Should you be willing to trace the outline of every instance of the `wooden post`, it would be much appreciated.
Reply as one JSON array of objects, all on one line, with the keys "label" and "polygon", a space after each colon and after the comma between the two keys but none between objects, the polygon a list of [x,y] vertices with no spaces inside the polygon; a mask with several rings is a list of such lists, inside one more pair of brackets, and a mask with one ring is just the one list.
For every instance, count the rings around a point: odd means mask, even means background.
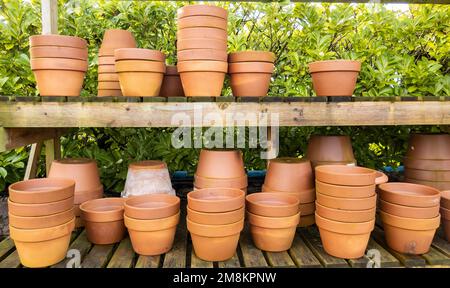
[{"label": "wooden post", "polygon": [[36,177],[37,172],[38,164],[43,143],[42,142],[38,142],[33,144],[32,144],[26,169],[24,179],[25,180],[31,179]]},{"label": "wooden post", "polygon": [[42,27],[42,34],[46,35],[49,34],[58,34],[58,5],[57,0],[41,0],[41,9],[42,17],[41,15]]},{"label": "wooden post", "polygon": [[61,151],[60,140],[59,136],[53,139],[47,140],[43,143],[45,143],[45,149],[46,169],[46,175],[48,176],[52,162],[55,160],[60,159],[61,155]]}]

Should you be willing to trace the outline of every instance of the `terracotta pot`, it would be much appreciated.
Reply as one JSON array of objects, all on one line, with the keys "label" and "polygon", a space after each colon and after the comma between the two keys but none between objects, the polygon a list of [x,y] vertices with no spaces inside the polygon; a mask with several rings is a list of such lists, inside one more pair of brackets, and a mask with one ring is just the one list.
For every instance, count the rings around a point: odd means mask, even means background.
[{"label": "terracotta pot", "polygon": [[227,48],[227,42],[222,39],[213,39],[197,38],[194,38],[190,39],[178,39],[177,42],[177,50],[178,54],[181,51],[195,49],[212,49],[226,52]]},{"label": "terracotta pot", "polygon": [[316,209],[315,206],[315,202],[311,202],[311,203],[300,204],[299,207],[299,211],[300,211],[302,216],[305,215],[309,215],[314,214]]},{"label": "terracotta pot", "polygon": [[323,165],[315,168],[316,181],[324,182],[325,183],[338,185],[359,186],[367,186],[375,184],[380,184],[386,182],[387,178],[383,173],[367,168],[354,166],[336,165]]},{"label": "terracotta pot", "polygon": [[119,78],[117,74],[115,73],[100,73],[102,74],[98,74],[98,81],[101,82],[119,82]]},{"label": "terracotta pot", "polygon": [[119,97],[123,96],[121,90],[98,90],[97,96],[100,97]]},{"label": "terracotta pot", "polygon": [[299,192],[289,192],[279,191],[263,185],[262,188],[262,192],[270,192],[283,193],[287,193],[298,198],[301,204],[314,202],[313,201],[316,199],[315,193],[315,189],[306,190]]},{"label": "terracotta pot", "polygon": [[375,219],[376,211],[376,206],[370,209],[362,210],[353,210],[355,211],[348,210],[336,209],[327,207],[320,204],[316,200],[316,213],[322,217],[328,219],[341,222],[354,223],[366,222],[371,221]]},{"label": "terracotta pot", "polygon": [[450,190],[446,190],[448,191],[441,191],[441,195],[440,206],[447,209],[450,209]]},{"label": "terracotta pot", "polygon": [[245,205],[245,195],[244,191],[238,189],[226,188],[207,188],[189,192],[187,195],[188,203],[188,207],[195,211],[204,212],[212,212],[212,213],[233,211],[238,209]]},{"label": "terracotta pot", "polygon": [[76,217],[75,220],[75,227],[76,229],[84,227],[85,223],[84,222],[81,218],[82,217]]},{"label": "terracotta pot", "polygon": [[120,78],[120,73],[125,72],[153,72],[165,74],[165,64],[162,62],[157,61],[137,60],[119,60],[121,61],[116,61],[116,72],[119,73],[119,80]]},{"label": "terracotta pot", "polygon": [[81,204],[74,204],[73,208],[74,210],[74,214],[76,217],[80,217],[81,215],[81,211],[79,207]]},{"label": "terracotta pot", "polygon": [[189,97],[198,96],[217,97],[221,95],[223,84],[227,70],[227,62],[217,61],[183,61],[178,63],[178,71],[179,71],[185,95]]},{"label": "terracotta pot", "polygon": [[316,224],[319,228],[320,236],[324,250],[329,254],[335,257],[346,259],[356,259],[364,256],[369,240],[371,231],[374,229],[375,219],[365,222],[351,223],[335,221],[321,217],[316,211],[315,218],[316,216]]},{"label": "terracotta pot", "polygon": [[224,261],[230,259],[235,254],[239,239],[240,233],[243,229],[244,223],[244,219],[234,223],[222,225],[209,225],[196,223],[187,218],[187,228],[190,233],[194,250],[197,257],[206,261]]},{"label": "terracotta pot", "polygon": [[99,56],[98,59],[98,63],[99,67],[101,65],[115,65],[115,57],[113,56]]},{"label": "terracotta pot", "polygon": [[36,229],[18,229],[10,226],[10,236],[14,241],[22,265],[32,268],[37,267],[45,267],[53,265],[65,259],[67,251],[70,241],[70,237],[75,225],[75,219],[73,218],[72,220],[61,225],[48,228]]},{"label": "terracotta pot", "polygon": [[230,83],[234,97],[263,97],[267,95],[274,67],[273,63],[257,62],[243,62],[239,63],[235,63],[229,64]]},{"label": "terracotta pot", "polygon": [[50,202],[60,201],[74,196],[75,183],[76,182],[70,179],[58,178],[53,179],[47,178],[42,178],[40,179],[33,179],[17,182],[9,186],[9,199],[13,202],[27,204],[40,204]]},{"label": "terracotta pot", "polygon": [[408,183],[412,183],[422,185],[431,187],[436,188],[436,189],[441,191],[448,190],[450,189],[450,181],[428,181],[412,179],[408,178],[404,178],[404,181]]},{"label": "terracotta pot", "polygon": [[376,194],[370,197],[366,198],[341,198],[328,196],[320,193],[316,193],[317,203],[330,208],[346,210],[354,211],[371,209],[376,207],[376,202],[377,196]]},{"label": "terracotta pot", "polygon": [[250,76],[255,77],[255,74],[262,73],[268,74],[272,74],[274,70],[274,65],[273,63],[261,62],[239,62],[237,63],[230,63],[228,68],[228,72],[231,74],[249,74],[246,76]]},{"label": "terracotta pot", "polygon": [[438,171],[420,170],[416,169],[406,168],[404,172],[405,178],[421,180],[434,182],[435,181],[443,181],[443,182],[450,179],[450,170],[448,171]]},{"label": "terracotta pot", "polygon": [[223,41],[227,41],[227,31],[221,29],[205,27],[196,27],[194,28],[190,28],[182,29],[178,30],[177,35],[177,39],[199,39],[197,38],[204,39],[218,39]]},{"label": "terracotta pot", "polygon": [[166,218],[174,215],[178,213],[180,209],[180,198],[176,196],[167,194],[153,194],[149,195],[134,196],[130,198],[125,201],[125,215],[132,218],[137,219],[155,219]]},{"label": "terracotta pot", "polygon": [[234,178],[207,178],[198,176],[194,174],[194,186],[200,188],[229,188],[246,189],[248,185],[248,180],[246,175],[242,177]]},{"label": "terracotta pot", "polygon": [[[409,141],[409,146],[405,156],[409,158],[420,159],[450,160],[450,134],[411,134]],[[416,167],[419,169],[421,167]]]},{"label": "terracotta pot", "polygon": [[248,219],[250,226],[250,231],[254,243],[257,248],[264,251],[277,252],[286,251],[291,247],[295,234],[297,226],[300,221],[300,212],[292,216],[284,217],[266,217],[253,214],[248,211]]},{"label": "terracotta pot", "polygon": [[222,225],[234,223],[239,221],[243,219],[245,215],[245,208],[244,206],[239,209],[227,212],[217,213],[200,212],[191,209],[187,206],[187,217],[192,221],[199,224],[216,225]]},{"label": "terracotta pot", "polygon": [[[85,73],[80,71],[58,70],[37,70],[33,71],[37,84],[38,89],[41,96],[72,96],[76,97],[80,96],[81,91],[83,84]],[[61,85],[62,82],[65,85]]]},{"label": "terracotta pot", "polygon": [[104,56],[114,56],[114,50],[122,48],[136,48],[136,42],[131,32],[126,30],[115,29],[111,29],[105,31],[103,38],[102,44],[99,50],[99,55]]},{"label": "terracotta pot", "polygon": [[204,5],[199,4],[195,5],[191,5],[185,6],[179,9],[178,10],[178,19],[181,19],[186,17],[195,16],[212,16],[227,19],[227,10],[224,9],[216,6],[208,5]]},{"label": "terracotta pot", "polygon": [[266,51],[243,51],[239,52],[229,53],[228,60],[229,63],[242,62],[263,62],[274,63],[276,58],[274,53]]},{"label": "terracotta pot", "polygon": [[435,171],[449,171],[450,169],[450,160],[438,160],[418,159],[405,157],[404,162],[404,166],[407,168]]},{"label": "terracotta pot", "polygon": [[77,204],[81,204],[87,201],[88,201],[101,198],[103,197],[103,186],[101,186],[96,189],[88,191],[81,191],[75,194],[74,199],[74,203]]},{"label": "terracotta pot", "polygon": [[116,73],[115,64],[113,65],[99,65],[98,68],[98,72],[99,74],[110,73]]},{"label": "terracotta pot", "polygon": [[[310,190],[314,188],[313,175],[311,165],[309,160],[290,157],[280,157],[282,158],[271,159],[268,165],[267,172],[265,177],[264,186],[272,188],[278,191],[293,192],[298,192],[306,190]],[[285,179],[282,182],[281,179]]]},{"label": "terracotta pot", "polygon": [[71,197],[66,199],[58,201],[38,204],[25,204],[13,202],[8,198],[8,212],[17,216],[31,217],[42,216],[46,216],[63,212],[69,210],[73,207],[74,203],[74,199],[75,198]]},{"label": "terracotta pot", "polygon": [[326,183],[316,180],[316,191],[322,194],[334,197],[349,198],[365,198],[373,196],[375,193],[375,189],[376,185],[360,186],[351,186],[335,185]]},{"label": "terracotta pot", "polygon": [[31,68],[34,71],[49,70],[78,71],[82,72],[86,72],[88,68],[88,62],[84,60],[75,59],[61,58],[35,58],[30,60]]},{"label": "terracotta pot", "polygon": [[381,210],[392,215],[403,217],[419,219],[425,219],[434,218],[439,215],[439,205],[431,207],[424,207],[426,208],[418,207],[412,207],[400,205],[395,204],[384,201],[380,199],[379,206]]},{"label": "terracotta pot", "polygon": [[[232,189],[237,189],[242,190],[246,195],[247,193],[247,189],[248,191],[247,187],[243,188],[234,188]],[[194,186],[193,192],[194,191],[205,189],[209,189],[207,188],[203,188]],[[212,188],[228,188],[226,187],[209,187]]]},{"label": "terracotta pot", "polygon": [[312,161],[311,159],[311,164],[313,168],[313,172],[315,168],[315,167],[319,166],[328,165],[340,165],[353,166],[357,166],[357,163],[352,161],[353,162],[343,162],[335,161],[337,162],[325,161]]},{"label": "terracotta pot", "polygon": [[313,162],[334,162],[355,163],[356,161],[354,156],[350,136],[324,136],[314,135],[309,138],[307,152],[305,157]]},{"label": "terracotta pot", "polygon": [[361,63],[357,61],[341,60],[331,60],[329,61],[320,61],[309,63],[309,70],[312,77],[313,87],[317,96],[352,96],[353,92],[355,88],[358,75],[361,68]]},{"label": "terracotta pot", "polygon": [[149,220],[143,220],[131,218],[124,216],[125,225],[128,229],[133,248],[134,251],[139,254],[148,256],[159,255],[163,254],[171,250],[175,235],[177,225],[179,222],[180,213],[178,213],[169,217],[165,218]]},{"label": "terracotta pot", "polygon": [[443,225],[444,234],[447,241],[450,242],[450,209],[447,209],[443,207],[440,208],[442,227]]},{"label": "terracotta pot", "polygon": [[190,50],[185,50],[177,51],[177,57],[178,61],[183,62],[181,61],[202,60],[206,60],[219,61],[226,62],[228,57],[226,51],[222,50],[210,49],[188,49]]},{"label": "terracotta pot", "polygon": [[[160,92],[161,87],[164,76],[164,70],[162,67],[159,72],[153,71],[142,71],[118,72],[121,88],[123,96],[132,96],[147,97],[158,96]],[[142,67],[142,69],[150,69],[148,68]],[[119,69],[120,65],[116,67]],[[119,61],[115,64],[118,65]],[[132,61],[131,59],[126,61]],[[146,62],[151,62],[149,61],[143,61]]]},{"label": "terracotta pot", "polygon": [[9,225],[16,228],[21,229],[37,229],[48,228],[61,225],[68,222],[74,218],[74,208],[59,213],[46,216],[36,217],[29,217],[17,216],[10,213],[8,214],[9,220]]},{"label": "terracotta pot", "polygon": [[177,70],[176,66],[166,66],[166,73],[164,76],[159,96],[164,97],[173,97],[180,96],[182,97],[186,95],[184,95],[184,91],[182,85],[181,79]]},{"label": "terracotta pot", "polygon": [[105,82],[99,81],[98,84],[98,89],[101,90],[117,90],[121,89],[120,84],[119,82]]},{"label": "terracotta pot", "polygon": [[297,227],[308,227],[315,224],[315,215],[313,214],[311,215],[302,215],[299,223]]},{"label": "terracotta pot", "polygon": [[130,163],[129,165],[129,169],[134,170],[144,170],[163,169],[167,169],[167,165],[164,161],[154,160],[142,160],[144,161],[139,161]]},{"label": "terracotta pot", "polygon": [[385,233],[385,238],[388,246],[392,249],[400,253],[413,254],[417,255],[427,253],[429,250],[436,230],[439,226],[440,222],[440,216],[429,219],[420,219],[408,218],[396,216],[380,211],[380,215]]},{"label": "terracotta pot", "polygon": [[140,48],[122,48],[120,49],[116,49],[114,54],[115,58],[116,61],[129,60],[144,60],[160,62],[165,62],[166,58],[166,56],[161,52],[157,50],[144,49]]},{"label": "terracotta pot", "polygon": [[30,58],[34,59],[35,58],[62,58],[75,59],[87,61],[88,57],[88,52],[87,48],[64,47],[58,46],[38,46],[30,48]]},{"label": "terracotta pot", "polygon": [[209,16],[203,15],[205,16],[194,16],[186,17],[178,19],[177,23],[178,29],[192,28],[199,27],[205,27],[216,28],[221,29],[226,31],[227,29],[227,21],[226,19],[214,16]]},{"label": "terracotta pot", "polygon": [[83,48],[87,48],[87,41],[81,38],[73,36],[59,35],[34,35],[29,37],[30,47],[41,46],[57,46],[66,47]]},{"label": "terracotta pot", "polygon": [[273,217],[286,217],[298,214],[299,212],[299,201],[297,197],[289,195],[286,193],[254,193],[246,196],[246,207],[247,211],[253,214],[262,216]]},{"label": "terracotta pot", "polygon": [[241,178],[246,176],[244,166],[242,153],[240,150],[228,149],[202,149],[199,156],[199,160],[196,172],[197,177],[212,178],[224,179],[235,178]]},{"label": "terracotta pot", "polygon": [[407,183],[389,183],[383,184],[378,186],[378,192],[381,199],[387,202],[394,204],[407,206],[414,207],[420,207],[424,208],[439,205],[440,201],[440,192],[436,189],[422,185],[413,184]]}]

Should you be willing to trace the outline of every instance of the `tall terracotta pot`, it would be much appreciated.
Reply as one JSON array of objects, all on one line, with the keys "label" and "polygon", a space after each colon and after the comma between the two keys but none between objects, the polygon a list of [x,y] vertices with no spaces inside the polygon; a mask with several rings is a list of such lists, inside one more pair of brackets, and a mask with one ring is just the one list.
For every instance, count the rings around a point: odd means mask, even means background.
[{"label": "tall terracotta pot", "polygon": [[159,96],[164,97],[185,96],[182,84],[181,79],[176,66],[166,66],[166,73],[165,73],[160,92]]},{"label": "tall terracotta pot", "polygon": [[221,94],[226,73],[228,69],[228,65],[226,62],[218,61],[183,61],[178,63],[178,71],[180,75],[185,95],[189,97],[198,96],[219,97]]}]

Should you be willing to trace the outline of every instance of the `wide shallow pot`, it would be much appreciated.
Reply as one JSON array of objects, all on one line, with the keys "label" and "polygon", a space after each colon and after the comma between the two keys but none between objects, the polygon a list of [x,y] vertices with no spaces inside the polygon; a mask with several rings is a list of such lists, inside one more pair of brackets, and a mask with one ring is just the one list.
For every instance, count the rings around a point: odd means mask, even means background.
[{"label": "wide shallow pot", "polygon": [[10,226],[10,236],[14,241],[22,265],[32,268],[36,267],[45,267],[53,265],[65,259],[67,251],[70,241],[70,237],[75,225],[75,218],[71,218],[73,219],[61,225],[47,228],[37,229],[18,229]]},{"label": "wide shallow pot", "polygon": [[130,31],[117,29],[110,29],[105,31],[103,38],[102,44],[99,50],[99,56],[114,56],[114,50],[122,48],[136,48],[136,42],[134,37]]},{"label": "wide shallow pot", "polygon": [[307,159],[311,160],[311,162],[328,162],[355,163],[356,161],[353,152],[350,136],[326,136],[314,135],[309,138],[306,156]]},{"label": "wide shallow pot", "polygon": [[194,173],[194,186],[200,188],[229,188],[246,189],[248,185],[248,182],[247,175],[242,176],[244,177],[232,178],[209,178],[198,176]]},{"label": "wide shallow pot", "polygon": [[376,202],[377,196],[376,194],[370,197],[364,198],[346,198],[334,197],[326,195],[320,193],[316,193],[317,203],[327,207],[337,209],[354,211],[371,209],[376,207]]},{"label": "wide shallow pot", "polygon": [[440,222],[440,215],[434,218],[428,219],[416,219],[396,216],[380,211],[380,216],[383,223],[383,228],[385,232],[385,238],[387,243],[390,248],[400,253],[413,254],[417,255],[427,253],[429,250],[436,230],[439,226]]},{"label": "wide shallow pot", "polygon": [[194,27],[190,28],[187,28],[178,30],[177,35],[177,39],[196,39],[200,38],[207,39],[219,39],[225,41],[227,41],[227,31],[222,29],[206,27]]},{"label": "wide shallow pot", "polygon": [[421,208],[439,206],[440,200],[440,191],[434,188],[422,185],[415,184],[409,183],[404,183],[399,182],[395,183],[386,183],[378,186],[378,192],[381,199],[387,202],[394,204],[407,206],[412,207],[423,207]]},{"label": "wide shallow pot", "polygon": [[244,218],[238,221],[230,224],[220,225],[209,225],[196,223],[187,218],[187,228],[190,233],[194,250],[197,257],[206,261],[224,261],[232,258],[236,251],[240,234],[244,226]]},{"label": "wide shallow pot", "polygon": [[223,19],[227,19],[227,14],[228,16],[227,10],[223,9],[223,8],[211,5],[207,5],[198,4],[194,5],[188,5],[178,9],[178,19],[181,19],[186,17],[197,16],[211,16],[218,17]]},{"label": "wide shallow pot", "polygon": [[48,228],[61,225],[68,222],[74,218],[74,208],[69,209],[69,210],[59,213],[46,216],[37,216],[31,217],[17,216],[13,214],[9,213],[8,215],[9,219],[9,225],[15,228],[24,229],[37,229]]},{"label": "wide shallow pot", "polygon": [[300,213],[286,217],[267,217],[258,215],[248,212],[248,219],[250,226],[250,231],[254,243],[256,247],[264,251],[277,252],[286,251],[291,247],[295,234],[296,228],[300,221]]},{"label": "wide shallow pot", "polygon": [[447,209],[450,209],[450,190],[446,190],[448,191],[441,191],[441,195],[440,206]]},{"label": "wide shallow pot", "polygon": [[71,59],[88,60],[88,52],[87,48],[66,47],[56,46],[38,46],[30,48],[30,58],[66,58]]},{"label": "wide shallow pot", "polygon": [[222,50],[212,49],[190,49],[188,50],[181,50],[177,51],[177,58],[179,62],[183,61],[202,60],[221,61],[226,62],[227,60],[228,55],[227,55],[226,51]]},{"label": "wide shallow pot", "polygon": [[148,256],[159,255],[163,254],[171,250],[175,235],[177,224],[179,223],[180,213],[178,213],[170,217],[150,220],[144,220],[131,218],[124,215],[125,226],[127,227],[134,251],[139,254]]},{"label": "wide shallow pot", "polygon": [[329,184],[316,180],[316,191],[322,194],[334,197],[349,198],[365,198],[370,197],[374,195],[376,190],[375,191],[376,184],[365,186],[349,186]]},{"label": "wide shallow pot", "polygon": [[271,188],[264,185],[262,185],[262,192],[267,192],[282,193],[286,193],[290,195],[294,196],[298,198],[300,202],[300,204],[310,203],[314,201],[315,201],[316,197],[315,189],[304,190],[300,192],[291,192],[279,191]]},{"label": "wide shallow pot", "polygon": [[309,63],[309,70],[312,77],[313,87],[317,96],[352,96],[353,92],[355,88],[358,75],[361,68],[361,64],[359,61],[341,60],[329,60],[327,61],[320,61]]},{"label": "wide shallow pot", "polygon": [[[406,153],[406,157],[411,158],[419,159],[423,159],[450,160],[450,134],[413,134],[410,136],[408,149]],[[416,167],[419,169],[421,167]]]},{"label": "wide shallow pot", "polygon": [[229,178],[240,178],[246,176],[243,160],[242,153],[240,150],[228,149],[202,149],[200,152],[199,160],[196,172],[196,175],[201,177],[210,178],[228,179]]},{"label": "wide shallow pot", "polygon": [[359,186],[367,186],[371,185],[384,183],[388,180],[386,176],[382,173],[368,168],[353,166],[337,165],[323,165],[315,168],[315,172],[316,180],[325,183],[338,185]]},{"label": "wide shallow pot", "polygon": [[341,222],[327,219],[319,215],[316,210],[316,224],[319,228],[320,236],[324,250],[329,254],[335,257],[346,259],[356,259],[364,256],[369,240],[371,231],[374,229],[375,219],[365,222],[353,223]]},{"label": "wide shallow pot", "polygon": [[404,178],[404,181],[408,183],[412,183],[427,186],[432,187],[436,189],[441,191],[448,190],[450,189],[450,181],[429,181],[412,179],[408,178]]},{"label": "wide shallow pot", "polygon": [[9,198],[12,202],[26,204],[40,204],[50,202],[60,201],[74,196],[75,182],[74,180],[62,178],[41,178],[39,179],[32,179],[14,183],[9,186]]},{"label": "wide shallow pot", "polygon": [[73,36],[61,35],[34,35],[29,37],[30,47],[45,46],[53,46],[66,47],[83,48],[87,48],[87,41],[81,38]]},{"label": "wide shallow pot", "polygon": [[43,203],[37,204],[25,204],[13,202],[8,198],[8,212],[17,216],[31,217],[38,216],[46,216],[63,212],[69,210],[73,207],[74,203],[74,197],[70,197],[63,200],[52,202]]},{"label": "wide shallow pot", "polygon": [[450,160],[440,160],[420,159],[404,157],[404,164],[405,168],[409,168],[425,170],[434,171],[450,171]]},{"label": "wide shallow pot", "polygon": [[274,53],[266,51],[243,51],[239,52],[229,53],[228,60],[229,63],[246,62],[259,62],[274,63],[276,58]]},{"label": "wide shallow pot", "polygon": [[278,191],[293,192],[298,192],[306,190],[310,190],[314,188],[313,173],[310,161],[306,159],[302,159],[290,157],[283,157],[270,160],[268,166],[264,184],[267,187],[273,188]]},{"label": "wide shallow pot", "polygon": [[201,189],[190,192],[187,194],[188,206],[190,209],[201,212],[212,212],[212,213],[233,211],[238,209],[245,205],[245,192],[239,189],[225,188],[204,188],[206,189]]},{"label": "wide shallow pot", "polygon": [[167,97],[184,96],[184,93],[181,81],[181,79],[176,66],[166,66],[166,73],[164,76],[159,96],[163,97]]},{"label": "wide shallow pot", "polygon": [[299,205],[300,203],[297,197],[289,195],[288,193],[254,193],[246,196],[246,207],[247,211],[253,214],[262,216],[273,217],[286,217],[298,214],[299,210]]},{"label": "wide shallow pot", "polygon": [[439,205],[434,206],[430,207],[413,207],[395,204],[384,201],[380,199],[379,206],[381,211],[383,211],[392,215],[409,218],[421,219],[425,219],[434,218],[439,215]]},{"label": "wide shallow pot", "polygon": [[192,221],[199,224],[216,225],[221,225],[234,223],[239,221],[244,218],[245,212],[245,208],[244,206],[239,209],[227,212],[209,213],[211,212],[201,212],[193,210],[187,207],[187,217]]},{"label": "wide shallow pot", "polygon": [[444,182],[450,180],[450,170],[448,171],[435,171],[423,170],[408,168],[406,168],[404,172],[405,178],[412,179],[427,181],[433,181],[431,182],[440,181]]},{"label": "wide shallow pot", "polygon": [[212,49],[222,51],[226,53],[227,47],[227,42],[222,39],[213,39],[197,38],[193,38],[191,39],[178,39],[177,42],[177,52],[179,53],[180,51],[198,49]]},{"label": "wide shallow pot", "polygon": [[328,219],[341,222],[356,223],[372,221],[375,217],[376,211],[376,206],[370,209],[362,210],[348,210],[336,209],[327,207],[320,204],[316,200],[316,213],[322,217]]},{"label": "wide shallow pot", "polygon": [[179,71],[185,95],[189,97],[202,96],[213,97],[217,97],[221,95],[223,84],[228,67],[227,62],[203,60],[197,61],[186,61],[178,62],[177,66]]},{"label": "wide shallow pot", "polygon": [[216,28],[221,29],[226,31],[227,29],[227,21],[226,19],[214,16],[198,15],[199,16],[194,16],[186,17],[178,19],[177,23],[178,29],[180,29],[202,27]]},{"label": "wide shallow pot", "polygon": [[151,195],[145,195],[135,196],[128,199],[124,202],[125,208],[125,215],[132,218],[139,219],[155,219],[166,218],[174,215],[178,213],[180,209],[180,198],[174,195],[164,194],[153,194]]}]

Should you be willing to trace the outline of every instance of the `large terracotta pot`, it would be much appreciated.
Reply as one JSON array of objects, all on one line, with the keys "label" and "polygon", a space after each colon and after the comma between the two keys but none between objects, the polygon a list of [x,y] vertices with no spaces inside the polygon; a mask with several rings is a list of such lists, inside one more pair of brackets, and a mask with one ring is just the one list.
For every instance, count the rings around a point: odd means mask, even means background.
[{"label": "large terracotta pot", "polygon": [[260,97],[267,96],[272,75],[274,68],[274,64],[265,62],[239,62],[235,63],[230,63],[228,69],[230,76],[230,82],[233,93],[233,96],[238,97],[253,97],[251,96]]},{"label": "large terracotta pot", "polygon": [[438,160],[422,159],[418,159],[405,157],[404,161],[404,165],[406,169],[409,168],[425,170],[434,171],[449,171],[450,169],[450,160]]},{"label": "large terracotta pot", "polygon": [[138,96],[142,97],[149,96],[158,96],[160,91],[165,71],[165,66],[164,62],[143,60],[121,60],[116,62],[116,71],[118,74],[121,88],[123,96]]},{"label": "large terracotta pot", "polygon": [[181,18],[179,18],[177,22],[178,28],[179,29],[202,27],[216,28],[221,29],[227,31],[227,21],[226,19],[214,16],[200,15],[196,15],[198,16],[193,16]]},{"label": "large terracotta pot", "polygon": [[37,229],[48,228],[61,225],[68,222],[74,218],[74,208],[67,210],[60,213],[53,214],[46,216],[30,216],[26,217],[22,216],[18,216],[10,213],[8,214],[9,220],[9,225],[15,228],[22,229]]},{"label": "large terracotta pot", "polygon": [[74,180],[62,178],[42,178],[38,179],[32,179],[14,183],[9,186],[9,199],[13,202],[25,204],[41,204],[51,202],[60,201],[74,196],[75,182]]},{"label": "large terracotta pot", "polygon": [[99,50],[99,56],[114,56],[114,50],[122,48],[136,48],[136,42],[134,37],[130,31],[117,29],[110,29],[105,31],[103,38],[102,44]]},{"label": "large terracotta pot", "polygon": [[222,39],[214,39],[196,38],[193,38],[189,39],[181,39],[177,40],[177,49],[178,53],[181,51],[187,50],[198,49],[212,49],[222,51],[226,53],[227,47],[227,42]]},{"label": "large terracotta pot", "polygon": [[315,189],[303,190],[305,191],[297,192],[291,192],[279,191],[271,188],[264,185],[262,185],[262,192],[284,193],[294,196],[295,196],[299,199],[300,203],[301,204],[310,203],[314,201],[315,201],[316,197]]},{"label": "large terracotta pot", "polygon": [[405,178],[404,181],[410,183],[418,184],[435,188],[436,189],[441,191],[450,189],[450,181],[431,181],[419,180],[407,178]]},{"label": "large terracotta pot", "polygon": [[367,186],[371,185],[384,183],[388,180],[385,174],[376,171],[368,168],[354,166],[338,165],[323,165],[315,168],[315,172],[316,180],[325,183],[338,185],[353,186]]},{"label": "large terracotta pot", "polygon": [[[30,47],[50,46],[65,47],[82,48],[82,49],[87,47],[87,41],[81,38],[73,36],[61,35],[34,35],[29,37]],[[55,56],[50,56],[53,57]]]},{"label": "large terracotta pot", "polygon": [[209,49],[188,49],[190,50],[185,50],[177,51],[177,58],[179,62],[185,61],[202,60],[206,60],[219,61],[226,62],[228,56],[225,50]]},{"label": "large terracotta pot", "polygon": [[187,207],[187,217],[192,221],[199,224],[216,225],[222,225],[234,223],[239,221],[244,218],[245,208],[243,205],[242,207],[236,210],[225,212],[218,212],[214,213],[206,212],[201,212],[190,209],[192,208]]},{"label": "large terracotta pot", "polygon": [[164,97],[185,96],[181,81],[181,79],[176,66],[166,66],[166,73],[164,76],[159,96]]},{"label": "large terracotta pot", "polygon": [[409,218],[422,219],[428,219],[437,217],[439,214],[439,205],[434,206],[430,207],[413,207],[401,205],[390,203],[380,199],[379,206],[381,211],[383,211],[392,215]]},{"label": "large terracotta pot", "polygon": [[444,230],[444,234],[447,241],[450,242],[450,209],[449,209],[442,207],[441,206],[440,210],[442,225]]},{"label": "large terracotta pot", "polygon": [[210,178],[224,179],[235,178],[240,178],[246,176],[243,160],[242,153],[240,150],[228,149],[202,149],[200,152],[198,166],[197,165],[196,175],[201,177]]},{"label": "large terracotta pot", "polygon": [[[413,134],[410,136],[408,149],[406,153],[406,157],[410,158],[419,159],[442,160],[450,160],[450,134]],[[417,167],[417,169],[421,169],[421,167]]]},{"label": "large terracotta pot", "polygon": [[322,205],[316,201],[316,213],[322,217],[328,219],[341,222],[357,223],[370,221],[374,219],[376,214],[376,206],[370,209],[362,210],[348,210],[338,209],[327,207]]},{"label": "large terracotta pot", "polygon": [[73,207],[74,203],[74,196],[66,199],[58,201],[52,202],[43,203],[35,204],[25,204],[13,202],[8,198],[8,212],[17,216],[29,217],[40,216],[48,216],[53,214],[57,214],[69,210]]},{"label": "large terracotta pot", "polygon": [[177,39],[196,39],[200,38],[207,39],[219,39],[225,41],[227,40],[227,31],[222,29],[207,27],[193,27],[191,28],[179,29],[177,33]]},{"label": "large terracotta pot", "polygon": [[355,88],[358,75],[361,68],[361,64],[359,61],[339,60],[330,60],[328,61],[320,61],[309,63],[309,70],[312,77],[313,87],[317,96],[352,96],[353,92]]},{"label": "large terracotta pot", "polygon": [[423,208],[430,207],[439,206],[440,200],[440,191],[434,188],[422,185],[413,184],[409,183],[403,183],[400,182],[396,183],[386,183],[378,186],[378,192],[381,199],[387,202],[394,204],[407,206],[412,207],[418,207]]},{"label": "large terracotta pot", "polygon": [[180,209],[180,198],[174,195],[164,194],[153,194],[149,195],[145,195],[135,196],[130,198],[126,200],[124,204],[125,208],[125,215],[131,218],[138,219],[157,219],[166,218],[174,215],[178,213]]},{"label": "large terracotta pot", "polygon": [[216,213],[233,211],[238,209],[245,205],[245,192],[241,190],[237,189],[225,188],[206,188],[187,193],[188,207],[195,211]]},{"label": "large terracotta pot", "polygon": [[[280,157],[282,158],[271,159],[269,162],[265,178],[264,185],[265,187],[272,188],[277,191],[293,192],[297,192],[314,189],[313,173],[310,161],[306,159],[302,159],[290,157]],[[315,201],[313,200],[308,202]]]},{"label": "large terracotta pot", "polygon": [[396,216],[380,211],[380,215],[385,233],[386,242],[390,248],[400,253],[413,254],[417,255],[427,253],[429,250],[436,230],[439,226],[440,222],[440,216],[429,219],[419,219],[402,217]]},{"label": "large terracotta pot", "polygon": [[227,14],[228,16],[227,10],[223,9],[223,8],[211,5],[207,5],[198,4],[194,5],[188,5],[178,9],[178,19],[181,19],[186,17],[197,16],[211,16],[218,17],[223,19],[227,19]]},{"label": "large terracotta pot", "polygon": [[450,170],[446,171],[437,171],[423,170],[408,168],[406,168],[404,172],[405,178],[411,179],[422,180],[420,181],[440,182],[444,182],[449,180],[450,178]]},{"label": "large terracotta pot", "polygon": [[314,167],[316,162],[341,162],[335,164],[348,163],[357,163],[354,156],[350,136],[324,136],[314,135],[309,138],[307,151],[306,158],[310,160]]},{"label": "large terracotta pot", "polygon": [[194,175],[194,181],[195,187],[202,188],[235,188],[243,190],[247,190],[248,182],[247,175],[243,176],[244,177],[232,178],[209,178],[203,177],[196,175]]},{"label": "large terracotta pot", "polygon": [[254,193],[246,196],[246,207],[247,211],[253,214],[261,216],[274,217],[286,217],[298,214],[300,206],[299,208],[300,203],[297,197],[289,195],[286,193]]},{"label": "large terracotta pot", "polygon": [[364,198],[343,198],[328,196],[320,193],[316,193],[317,203],[327,207],[337,209],[354,211],[371,209],[376,206],[377,194],[370,197]]},{"label": "large terracotta pot", "polygon": [[185,95],[189,97],[198,96],[217,97],[221,95],[224,79],[228,69],[228,62],[203,60],[198,61],[186,61],[178,62],[178,71],[180,75]]},{"label": "large terracotta pot", "polygon": [[88,52],[87,48],[68,47],[64,47],[51,45],[52,46],[36,46],[30,48],[30,58],[34,59],[35,58],[62,58],[75,59],[87,61],[88,57]]},{"label": "large terracotta pot", "polygon": [[373,196],[375,194],[375,190],[376,184],[365,186],[349,186],[329,184],[316,180],[316,191],[322,194],[334,197],[349,198],[365,198]]}]

